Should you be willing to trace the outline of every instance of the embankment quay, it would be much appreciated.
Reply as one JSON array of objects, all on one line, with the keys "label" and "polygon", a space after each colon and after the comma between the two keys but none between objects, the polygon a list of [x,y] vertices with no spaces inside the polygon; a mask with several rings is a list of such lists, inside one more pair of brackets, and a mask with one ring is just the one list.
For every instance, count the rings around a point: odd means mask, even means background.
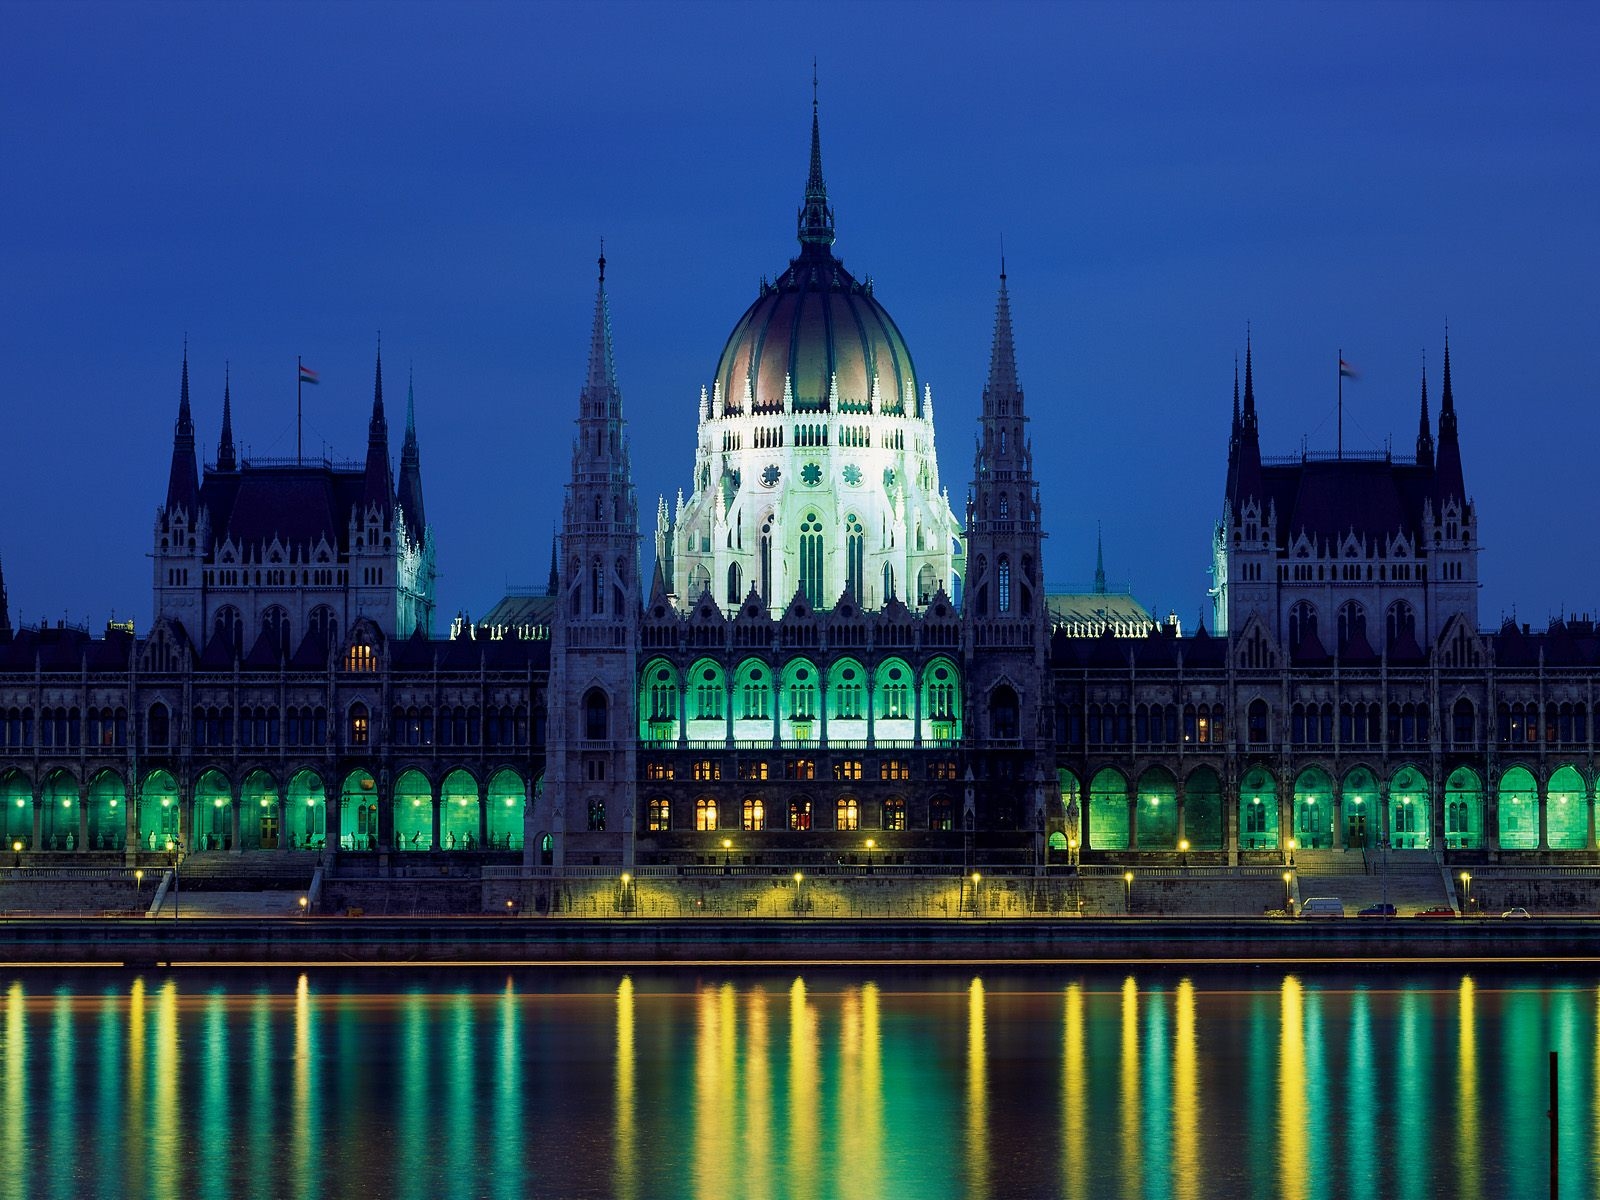
[{"label": "embankment quay", "polygon": [[317,917],[272,919],[14,918],[0,922],[0,965],[354,965],[479,963],[544,965],[913,963],[1108,962],[1186,963],[1503,961],[1600,964],[1600,919],[1354,919],[1325,921],[1255,918],[1228,920],[1174,918],[866,920],[795,918],[578,919],[519,915],[476,918]]}]

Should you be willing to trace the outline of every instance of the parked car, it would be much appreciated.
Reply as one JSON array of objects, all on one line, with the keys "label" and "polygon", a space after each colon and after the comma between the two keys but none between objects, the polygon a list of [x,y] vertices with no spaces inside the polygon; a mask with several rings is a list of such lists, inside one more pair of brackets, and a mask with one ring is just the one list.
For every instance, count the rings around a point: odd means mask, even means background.
[{"label": "parked car", "polygon": [[1531,915],[1525,907],[1514,907],[1502,913],[1502,918],[1519,919],[1530,919]]},{"label": "parked car", "polygon": [[1389,903],[1375,903],[1360,909],[1357,915],[1361,917],[1391,917],[1396,915],[1397,911],[1394,905]]},{"label": "parked car", "polygon": [[1336,897],[1313,897],[1305,900],[1302,906],[1300,915],[1304,918],[1343,918],[1346,914],[1342,900]]},{"label": "parked car", "polygon": [[1455,909],[1449,907],[1438,906],[1420,911],[1413,915],[1420,918],[1454,918],[1458,915]]}]

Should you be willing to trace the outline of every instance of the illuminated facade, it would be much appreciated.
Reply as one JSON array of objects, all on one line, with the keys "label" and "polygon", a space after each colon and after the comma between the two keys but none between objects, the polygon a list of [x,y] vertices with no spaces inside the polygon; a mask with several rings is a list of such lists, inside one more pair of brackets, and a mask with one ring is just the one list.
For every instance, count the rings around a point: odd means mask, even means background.
[{"label": "illuminated facade", "polygon": [[957,520],[936,464],[931,392],[887,310],[837,259],[815,115],[797,255],[736,322],[700,404],[688,496],[658,503],[653,564],[643,549],[602,267],[549,593],[507,596],[479,623],[432,635],[434,539],[424,517],[418,440],[410,397],[398,481],[391,470],[379,364],[364,463],[250,461],[236,454],[227,386],[216,464],[198,470],[185,355],[171,470],[155,530],[154,619],[149,629],[10,628],[0,587],[0,830],[18,855],[267,854],[375,877],[408,875],[435,853],[450,871],[616,872],[720,867],[785,872],[811,864],[1051,871],[1085,861],[1275,862],[1283,856],[1376,849],[1462,862],[1596,851],[1595,699],[1600,680],[1600,632],[1586,620],[1484,633],[1477,627],[1477,518],[1464,484],[1448,348],[1436,435],[1424,391],[1415,457],[1261,456],[1251,346],[1234,406],[1221,519],[1212,544],[1213,628],[1184,633],[1104,585],[1073,595],[1046,591],[1041,510],[1003,263],[971,477]]}]

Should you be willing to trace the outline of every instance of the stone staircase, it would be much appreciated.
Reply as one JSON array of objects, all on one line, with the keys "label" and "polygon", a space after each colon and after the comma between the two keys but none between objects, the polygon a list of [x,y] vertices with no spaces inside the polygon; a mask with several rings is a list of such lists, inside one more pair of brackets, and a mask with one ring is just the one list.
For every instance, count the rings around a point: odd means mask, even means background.
[{"label": "stone staircase", "polygon": [[[219,891],[186,891],[180,884],[176,899],[176,912],[178,919],[214,917],[287,917],[299,915],[301,911],[299,900],[306,892],[289,890]],[[170,890],[163,897],[159,908],[151,911],[152,918],[174,918],[174,896]]]},{"label": "stone staircase", "polygon": [[1457,906],[1454,891],[1448,885],[1441,865],[1430,851],[1390,851],[1386,856],[1376,851],[1342,851],[1300,851],[1295,857],[1296,891],[1298,900],[1324,896],[1339,897],[1351,916],[1364,907],[1386,901],[1395,906],[1398,915],[1407,916],[1428,908]]}]

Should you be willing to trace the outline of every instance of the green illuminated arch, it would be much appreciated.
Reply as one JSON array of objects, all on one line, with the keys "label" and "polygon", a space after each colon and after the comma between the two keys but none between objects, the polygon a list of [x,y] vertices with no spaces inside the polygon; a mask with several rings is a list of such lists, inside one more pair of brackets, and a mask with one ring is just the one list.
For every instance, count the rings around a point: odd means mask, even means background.
[{"label": "green illuminated arch", "polygon": [[959,669],[953,660],[943,656],[932,659],[923,669],[921,684],[921,704],[924,740],[935,742],[958,740],[962,735],[963,724],[962,701],[963,691]]},{"label": "green illuminated arch", "polygon": [[1499,836],[1501,849],[1537,849],[1539,841],[1538,798],[1534,777],[1526,768],[1515,766],[1504,772],[1500,778],[1497,795]]},{"label": "green illuminated arch", "polygon": [[1446,782],[1444,797],[1444,823],[1447,848],[1477,849],[1483,847],[1484,803],[1482,782],[1476,772],[1466,767],[1458,767],[1449,776]]},{"label": "green illuminated arch", "polygon": [[194,788],[191,838],[188,848],[191,852],[229,850],[233,849],[233,789],[229,781],[219,770],[208,770],[201,775]]},{"label": "green illuminated arch", "polygon": [[10,851],[20,842],[24,850],[32,848],[34,799],[32,785],[21,772],[13,770],[0,774],[0,812],[0,826],[4,832],[3,849]]},{"label": "green illuminated arch", "polygon": [[1224,846],[1224,827],[1221,782],[1217,774],[1211,767],[1199,767],[1186,779],[1184,791],[1185,836],[1194,850],[1221,850]]},{"label": "green illuminated arch", "polygon": [[1137,791],[1138,809],[1137,832],[1137,849],[1166,850],[1175,849],[1177,844],[1177,790],[1175,776],[1163,767],[1154,767],[1145,771],[1139,780]]},{"label": "green illuminated arch", "polygon": [[340,794],[340,834],[342,847],[352,850],[376,850],[379,846],[379,818],[376,782],[371,773],[358,768],[345,778]]},{"label": "green illuminated arch", "polygon": [[280,827],[278,790],[274,779],[264,770],[255,770],[248,775],[242,787],[240,797],[241,833],[245,850],[277,849],[284,841],[286,837]]},{"label": "green illuminated arch", "polygon": [[1278,849],[1279,845],[1279,829],[1277,787],[1274,778],[1264,767],[1254,766],[1246,773],[1240,784],[1239,847],[1246,850]]},{"label": "green illuminated arch", "polygon": [[523,779],[513,770],[506,768],[497,772],[490,780],[488,791],[488,826],[491,848],[518,850],[523,844],[526,789]]},{"label": "green illuminated arch", "polygon": [[1305,849],[1324,849],[1332,846],[1333,796],[1332,781],[1326,771],[1315,766],[1301,772],[1294,782],[1292,833],[1298,847]]},{"label": "green illuminated arch", "polygon": [[148,852],[165,850],[169,842],[175,843],[179,833],[179,800],[176,782],[171,774],[163,770],[155,770],[146,775],[140,790],[138,828],[139,834],[139,849]]},{"label": "green illuminated arch", "polygon": [[1072,771],[1058,767],[1057,776],[1061,810],[1069,837],[1077,837],[1082,815],[1082,787],[1078,778]]},{"label": "green illuminated arch", "polygon": [[1588,839],[1587,790],[1582,777],[1575,767],[1569,764],[1561,767],[1553,773],[1547,786],[1547,828],[1549,848],[1555,850],[1585,849]]},{"label": "green illuminated arch", "polygon": [[1124,776],[1114,768],[1103,768],[1091,778],[1089,796],[1089,846],[1094,849],[1107,850],[1124,850],[1128,848],[1129,829],[1127,784]]},{"label": "green illuminated arch", "polygon": [[45,778],[40,793],[40,850],[65,851],[79,849],[79,788],[76,779],[67,771],[59,769],[50,772]]},{"label": "green illuminated arch", "polygon": [[656,658],[649,661],[640,673],[639,714],[639,737],[644,741],[661,743],[677,741],[679,732],[679,717],[681,706],[681,684],[675,667],[664,658]]},{"label": "green illuminated arch", "polygon": [[395,844],[401,852],[433,850],[433,790],[430,782],[423,773],[417,770],[407,770],[396,780],[393,793]]},{"label": "green illuminated arch", "polygon": [[828,707],[829,735],[831,739],[865,739],[867,726],[868,674],[858,659],[845,657],[831,664],[828,673]]},{"label": "green illuminated arch", "polygon": [[773,673],[769,665],[757,658],[746,658],[739,663],[734,675],[735,738],[741,740],[767,740],[773,736]]},{"label": "green illuminated arch", "polygon": [[482,848],[483,842],[480,819],[481,808],[479,787],[476,779],[467,771],[459,769],[449,773],[442,785],[440,799],[442,850],[473,850]]},{"label": "green illuminated arch", "polygon": [[1428,781],[1421,771],[1409,764],[1397,769],[1391,780],[1389,793],[1391,845],[1399,849],[1427,849],[1431,847],[1431,808]]},{"label": "green illuminated arch", "polygon": [[97,851],[114,851],[123,850],[126,838],[127,790],[123,779],[114,771],[107,769],[96,774],[90,782],[88,794],[88,848]]},{"label": "green illuminated arch", "polygon": [[695,661],[687,673],[684,698],[689,738],[699,740],[723,740],[726,735],[727,679],[722,665],[711,658],[702,658]]},{"label": "green illuminated arch", "polygon": [[874,710],[875,734],[878,739],[898,739],[909,740],[914,737],[915,698],[914,693],[915,677],[908,663],[900,657],[890,657],[880,663],[874,673]]},{"label": "green illuminated arch", "polygon": [[782,735],[785,740],[811,741],[818,736],[821,698],[820,689],[820,676],[815,665],[809,659],[797,658],[786,663],[780,677],[780,703],[782,718]]},{"label": "green illuminated arch", "polygon": [[1347,848],[1358,848],[1376,846],[1382,834],[1382,809],[1379,801],[1376,779],[1371,771],[1364,767],[1356,767],[1345,774],[1342,789],[1342,811],[1345,828],[1344,839]]},{"label": "green illuminated arch", "polygon": [[327,833],[326,824],[327,809],[325,783],[318,773],[308,769],[299,771],[290,781],[287,791],[287,804],[285,814],[286,835],[291,849],[321,849],[325,846]]}]

